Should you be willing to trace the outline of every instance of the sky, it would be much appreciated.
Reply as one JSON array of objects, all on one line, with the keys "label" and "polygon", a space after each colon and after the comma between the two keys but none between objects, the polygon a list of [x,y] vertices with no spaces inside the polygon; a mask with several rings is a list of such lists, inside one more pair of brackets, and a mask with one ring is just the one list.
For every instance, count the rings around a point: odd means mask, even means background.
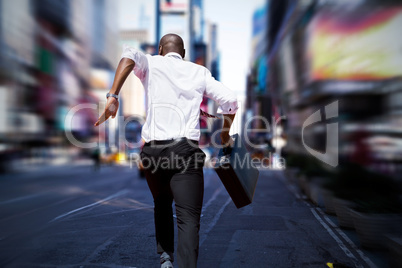
[{"label": "sky", "polygon": [[246,77],[250,68],[251,45],[252,25],[252,16],[255,10],[264,4],[265,0],[204,0],[204,19],[218,24],[218,45],[221,55],[220,69],[221,75],[221,82],[239,94],[244,94],[246,86]]},{"label": "sky", "polygon": [[[239,97],[244,95],[246,87],[246,77],[249,71],[250,65],[252,22],[252,16],[255,10],[263,5],[266,0],[204,0],[204,20],[218,25],[218,46],[221,58],[220,65],[220,81],[229,88],[235,91]],[[149,26],[151,42],[155,40],[155,34],[154,30],[155,26],[154,18],[155,6],[154,1],[146,0],[119,0],[119,23],[120,29],[132,29],[141,25],[140,19],[141,12],[138,6],[144,8],[145,20]]]}]

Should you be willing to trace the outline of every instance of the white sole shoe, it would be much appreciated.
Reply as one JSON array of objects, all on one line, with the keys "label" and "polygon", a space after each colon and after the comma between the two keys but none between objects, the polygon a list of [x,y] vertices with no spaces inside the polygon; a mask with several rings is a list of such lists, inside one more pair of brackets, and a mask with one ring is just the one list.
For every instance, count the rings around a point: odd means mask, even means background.
[{"label": "white sole shoe", "polygon": [[173,266],[171,262],[172,261],[165,261],[165,262],[161,264],[161,268],[173,268]]},{"label": "white sole shoe", "polygon": [[161,268],[173,268],[172,260],[171,255],[167,254],[169,253],[163,252],[160,257],[161,264]]}]

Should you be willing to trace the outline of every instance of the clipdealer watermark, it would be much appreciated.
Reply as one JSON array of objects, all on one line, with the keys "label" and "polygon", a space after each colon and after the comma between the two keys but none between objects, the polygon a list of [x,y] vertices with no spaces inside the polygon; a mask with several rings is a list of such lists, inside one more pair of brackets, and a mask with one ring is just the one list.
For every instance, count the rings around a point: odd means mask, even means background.
[{"label": "clipdealer watermark", "polygon": [[[323,153],[313,149],[306,144],[304,138],[304,132],[305,128],[315,123],[323,121],[320,109],[316,111],[305,120],[302,126],[302,142],[305,149],[313,156],[319,160],[333,167],[337,166],[339,162],[339,128],[338,123],[332,123],[326,124],[326,141],[325,152]],[[324,109],[325,119],[327,120],[339,117],[339,107],[338,109],[339,102],[335,101],[325,106]]]},{"label": "clipdealer watermark", "polygon": [[[106,146],[113,147],[118,150],[122,148],[115,147],[116,139],[118,144],[123,144],[125,148],[136,149],[141,149],[143,145],[142,141],[133,142],[128,140],[126,136],[126,129],[129,124],[134,121],[144,127],[145,121],[144,117],[135,115],[128,117],[120,116],[116,116],[115,122],[116,128],[113,130],[102,125],[99,128],[99,132],[98,141],[83,142],[77,139],[72,132],[73,118],[82,110],[89,109],[98,111],[98,105],[87,103],[77,105],[70,109],[66,116],[64,124],[71,127],[65,128],[65,133],[66,137],[71,144],[79,148],[86,149],[94,149],[100,146]],[[320,152],[308,146],[305,141],[305,129],[310,126],[323,120],[320,109],[312,114],[303,122],[301,132],[302,144],[308,153],[323,162],[333,167],[338,166],[339,151],[338,153],[339,136],[338,123],[330,123],[326,125],[326,148],[325,152]],[[156,121],[158,113],[160,115],[172,110],[177,114],[178,130],[177,136],[187,136],[194,132],[207,132],[210,136],[210,142],[205,146],[211,146],[218,149],[222,148],[221,144],[216,143],[216,136],[220,134],[221,130],[212,131],[213,127],[213,119],[208,119],[202,116],[198,119],[205,121],[207,128],[202,130],[186,125],[185,119],[184,115],[180,108],[165,104],[155,104],[151,107]],[[262,133],[269,134],[274,138],[282,119],[286,119],[286,116],[282,116],[276,119],[272,118],[271,124],[267,118],[258,115],[247,118],[244,123],[243,140],[247,145],[247,147],[253,150],[262,150],[267,144],[253,143],[250,133]],[[247,153],[243,160],[238,157],[230,163],[233,165],[246,168],[250,165],[259,168],[275,168],[284,169],[286,166],[286,160],[280,155],[269,152],[268,156],[253,158]],[[338,101],[329,104],[324,107],[325,117],[326,120],[338,117]],[[140,153],[133,153],[129,155],[130,167],[138,166],[141,161]],[[165,167],[169,168],[173,165],[171,158],[159,160],[159,163],[151,163],[153,167]],[[219,162],[224,161],[218,157],[206,158],[205,167],[213,167]],[[155,121],[148,126],[147,132],[151,137],[155,137]],[[266,128],[251,128],[256,120],[262,121]],[[182,163],[185,167],[189,160],[183,159],[176,159],[174,163]],[[107,136],[109,136],[109,144],[100,143]],[[120,133],[118,137],[113,135],[116,130]],[[239,133],[238,129],[234,129],[233,133]],[[240,128],[240,123],[238,123],[236,128]],[[238,120],[237,116],[234,121]],[[141,165],[146,168],[144,164]]]}]

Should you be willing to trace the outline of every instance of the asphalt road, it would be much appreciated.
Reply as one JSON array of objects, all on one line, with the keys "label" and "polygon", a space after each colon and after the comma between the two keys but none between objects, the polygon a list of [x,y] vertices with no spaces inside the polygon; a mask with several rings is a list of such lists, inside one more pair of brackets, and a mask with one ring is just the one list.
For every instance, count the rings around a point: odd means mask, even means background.
[{"label": "asphalt road", "polygon": [[[118,166],[104,167],[98,172],[94,171],[88,166],[72,166],[55,167],[0,176],[0,267],[159,267],[159,258],[156,252],[153,219],[153,202],[145,180],[139,178],[136,169]],[[330,225],[321,211],[311,207],[294,192],[280,171],[261,171],[253,204],[241,209],[236,209],[216,174],[211,170],[205,169],[205,192],[203,213],[201,221],[199,267],[327,267],[325,263],[337,261],[351,267],[374,267],[372,262],[335,228]]]}]

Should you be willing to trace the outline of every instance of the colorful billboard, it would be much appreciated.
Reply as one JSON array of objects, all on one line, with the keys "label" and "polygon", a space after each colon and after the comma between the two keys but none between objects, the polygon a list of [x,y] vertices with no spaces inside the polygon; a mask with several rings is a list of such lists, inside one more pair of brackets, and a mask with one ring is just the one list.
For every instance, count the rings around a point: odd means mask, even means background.
[{"label": "colorful billboard", "polygon": [[325,80],[374,81],[384,80],[402,76],[402,7],[380,7],[360,6],[353,9],[346,7],[341,8],[337,6],[323,9],[318,12],[312,20],[307,29],[307,61],[309,65],[309,75],[310,81]]},{"label": "colorful billboard", "polygon": [[160,11],[163,13],[186,13],[188,10],[189,4],[189,0],[161,0],[160,3]]}]

